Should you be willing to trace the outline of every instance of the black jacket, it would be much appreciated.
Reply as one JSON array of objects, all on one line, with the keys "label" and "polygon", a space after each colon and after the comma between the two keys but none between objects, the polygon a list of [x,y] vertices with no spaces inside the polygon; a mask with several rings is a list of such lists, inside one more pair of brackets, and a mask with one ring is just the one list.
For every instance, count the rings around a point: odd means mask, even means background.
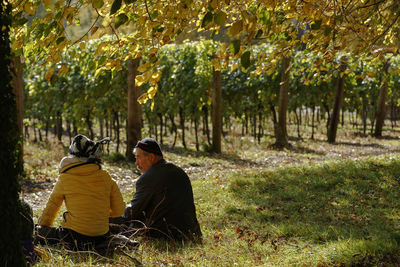
[{"label": "black jacket", "polygon": [[125,210],[124,218],[129,221],[137,220],[144,223],[147,227],[157,229],[147,233],[156,237],[170,237],[174,239],[199,239],[201,236],[201,231],[196,216],[192,187],[188,176],[180,167],[161,159],[146,172],[139,177],[136,184],[136,191],[130,203]]}]

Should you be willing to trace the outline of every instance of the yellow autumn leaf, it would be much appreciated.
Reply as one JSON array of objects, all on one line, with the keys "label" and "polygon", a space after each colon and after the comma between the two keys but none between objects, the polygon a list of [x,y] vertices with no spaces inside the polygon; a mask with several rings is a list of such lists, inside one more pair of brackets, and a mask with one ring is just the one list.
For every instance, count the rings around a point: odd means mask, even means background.
[{"label": "yellow autumn leaf", "polygon": [[241,32],[243,28],[243,21],[241,20],[234,22],[229,30],[229,33],[232,37],[235,36]]},{"label": "yellow autumn leaf", "polygon": [[370,72],[366,73],[367,76],[373,78],[371,77],[375,77],[375,73],[373,72]]},{"label": "yellow autumn leaf", "polygon": [[18,39],[18,40],[13,42],[12,45],[12,50],[14,50],[14,51],[19,49],[23,47],[23,43],[22,40]]},{"label": "yellow autumn leaf", "polygon": [[147,15],[144,15],[142,16],[138,19],[137,24],[138,25],[144,26],[147,20]]},{"label": "yellow autumn leaf", "polygon": [[268,76],[272,75],[275,71],[276,68],[274,67],[269,68],[266,72],[266,73]]},{"label": "yellow autumn leaf", "polygon": [[80,42],[80,44],[79,45],[81,50],[84,50],[86,46],[84,42]]},{"label": "yellow autumn leaf", "polygon": [[153,86],[149,88],[147,92],[148,94],[149,99],[153,99],[158,90],[156,86]]},{"label": "yellow autumn leaf", "polygon": [[105,42],[101,42],[103,43],[100,43],[96,50],[96,53],[95,51],[94,56],[99,56],[103,54],[105,49],[103,48],[108,45],[107,44],[106,42]]},{"label": "yellow autumn leaf", "polygon": [[216,9],[218,4],[218,1],[217,0],[213,0],[209,2],[210,6],[214,9]]},{"label": "yellow autumn leaf", "polygon": [[150,56],[152,54],[156,54],[158,50],[158,48],[151,48],[149,51]]},{"label": "yellow autumn leaf", "polygon": [[52,4],[52,0],[43,0],[43,2],[46,7],[51,5]]},{"label": "yellow autumn leaf", "polygon": [[55,68],[51,68],[46,72],[45,77],[48,82],[50,82],[55,70],[53,69]]},{"label": "yellow autumn leaf", "polygon": [[144,72],[148,69],[151,64],[150,62],[147,63],[139,66],[137,70],[140,72]]},{"label": "yellow autumn leaf", "polygon": [[230,71],[231,72],[235,71],[239,66],[239,63],[236,63],[232,65]]},{"label": "yellow autumn leaf", "polygon": [[61,76],[68,72],[68,66],[64,64],[63,64],[58,72],[59,75]]},{"label": "yellow autumn leaf", "polygon": [[114,61],[110,61],[106,63],[104,67],[105,69],[110,70],[114,67],[116,66],[114,65],[116,65]]},{"label": "yellow autumn leaf", "polygon": [[96,32],[99,28],[95,26],[91,29],[91,35],[95,34]]},{"label": "yellow autumn leaf", "polygon": [[95,77],[98,77],[100,74],[104,69],[104,67],[100,67],[102,68],[97,69],[95,73]]},{"label": "yellow autumn leaf", "polygon": [[156,71],[158,72],[153,73],[150,80],[151,84],[156,85],[159,81],[161,78],[161,76],[162,72],[160,71]]},{"label": "yellow autumn leaf", "polygon": [[26,2],[28,3],[25,3],[24,7],[24,11],[29,15],[31,16],[35,15],[36,11],[36,9],[32,3],[30,2]]},{"label": "yellow autumn leaf", "polygon": [[140,86],[145,83],[149,80],[152,74],[150,71],[147,72],[141,75],[136,76],[135,81],[136,86]]},{"label": "yellow autumn leaf", "polygon": [[149,98],[148,95],[148,93],[145,93],[140,96],[139,97],[137,100],[140,104],[142,104],[146,103]]}]

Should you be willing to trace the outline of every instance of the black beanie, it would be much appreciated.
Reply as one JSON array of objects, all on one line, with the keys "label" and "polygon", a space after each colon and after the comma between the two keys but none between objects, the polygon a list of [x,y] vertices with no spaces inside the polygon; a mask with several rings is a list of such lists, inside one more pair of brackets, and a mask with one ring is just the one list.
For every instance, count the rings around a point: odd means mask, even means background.
[{"label": "black beanie", "polygon": [[156,140],[152,138],[146,138],[140,141],[139,141],[135,147],[135,148],[139,148],[146,152],[155,154],[162,157],[163,155],[160,146]]}]

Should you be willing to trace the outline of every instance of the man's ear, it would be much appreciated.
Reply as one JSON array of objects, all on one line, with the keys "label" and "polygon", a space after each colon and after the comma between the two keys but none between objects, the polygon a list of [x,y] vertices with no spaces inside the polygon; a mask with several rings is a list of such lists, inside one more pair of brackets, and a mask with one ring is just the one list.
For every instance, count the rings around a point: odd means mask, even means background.
[{"label": "man's ear", "polygon": [[155,154],[151,153],[148,154],[151,162],[154,163],[156,156]]}]

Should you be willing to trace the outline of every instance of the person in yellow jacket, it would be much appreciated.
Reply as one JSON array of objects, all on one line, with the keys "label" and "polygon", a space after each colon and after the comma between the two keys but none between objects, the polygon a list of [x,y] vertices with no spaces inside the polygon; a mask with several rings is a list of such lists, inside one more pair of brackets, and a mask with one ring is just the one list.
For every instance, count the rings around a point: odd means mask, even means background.
[{"label": "person in yellow jacket", "polygon": [[[36,242],[43,244],[61,244],[70,249],[87,249],[107,240],[109,233],[109,217],[117,217],[123,215],[125,208],[125,204],[118,186],[106,171],[102,169],[101,164],[102,145],[109,142],[109,138],[96,142],[91,140],[83,135],[78,135],[74,137],[69,149],[68,155],[61,160],[59,171],[60,175],[55,185],[37,226]],[[66,211],[63,215],[61,226],[56,228],[52,226],[63,202],[65,202]]]}]

